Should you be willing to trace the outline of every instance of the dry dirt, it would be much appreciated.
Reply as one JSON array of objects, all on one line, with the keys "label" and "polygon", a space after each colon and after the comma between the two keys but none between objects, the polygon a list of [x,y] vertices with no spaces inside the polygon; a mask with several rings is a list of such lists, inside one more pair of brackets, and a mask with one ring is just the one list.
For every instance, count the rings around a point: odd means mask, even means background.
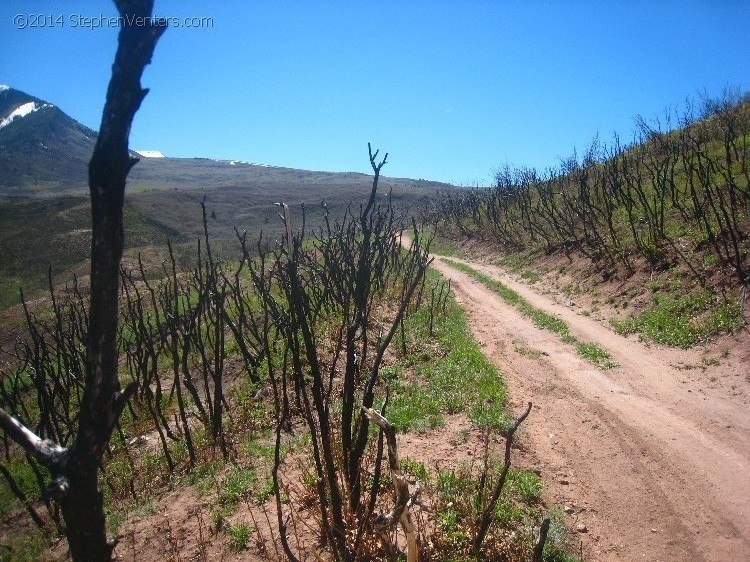
[{"label": "dry dirt", "polygon": [[616,334],[598,322],[535,292],[497,267],[478,264],[470,265],[510,286],[537,307],[561,316],[577,338],[602,345],[621,366],[604,372],[577,356],[575,350],[551,333],[538,328],[489,289],[436,258],[433,266],[451,280],[458,301],[466,310],[473,335],[506,376],[513,411],[520,411],[526,400],[534,403],[532,414],[526,423],[520,464],[541,470],[547,503],[565,506],[576,540],[581,540],[585,560],[718,561],[750,560],[750,417],[748,413],[750,347],[746,330],[729,346],[725,345],[722,359],[705,365],[706,350],[677,350],[643,343]]}]

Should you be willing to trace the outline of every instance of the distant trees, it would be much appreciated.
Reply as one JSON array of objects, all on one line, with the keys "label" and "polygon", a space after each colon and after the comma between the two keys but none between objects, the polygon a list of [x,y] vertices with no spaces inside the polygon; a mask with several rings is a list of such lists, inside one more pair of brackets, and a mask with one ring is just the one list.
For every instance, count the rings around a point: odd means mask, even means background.
[{"label": "distant trees", "polygon": [[[85,377],[75,435],[69,447],[41,438],[0,408],[0,426],[23,448],[50,471],[54,482],[47,492],[56,498],[61,508],[71,555],[77,561],[102,561],[111,559],[113,544],[107,542],[102,494],[98,482],[99,468],[117,421],[130,396],[135,391],[135,384],[121,390],[118,374],[117,330],[120,265],[124,242],[122,210],[126,177],[137,160],[131,158],[128,149],[128,137],[133,118],[147,92],[140,87],[140,78],[145,67],[150,61],[157,41],[166,28],[161,22],[152,21],[153,0],[115,0],[123,25],[119,33],[117,49],[97,143],[89,167],[89,181],[92,211],[91,283],[86,344]],[[135,20],[146,25],[127,25]]]}]

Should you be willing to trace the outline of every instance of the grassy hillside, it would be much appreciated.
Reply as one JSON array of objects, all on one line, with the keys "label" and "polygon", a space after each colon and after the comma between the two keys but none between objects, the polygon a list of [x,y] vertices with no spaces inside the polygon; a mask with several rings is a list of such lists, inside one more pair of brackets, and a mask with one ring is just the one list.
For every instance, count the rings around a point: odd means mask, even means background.
[{"label": "grassy hillside", "polygon": [[[591,276],[592,283],[643,284],[648,280],[665,288],[678,287],[679,295],[700,304],[673,308],[665,317],[702,315],[714,306],[727,305],[733,317],[718,323],[712,332],[736,330],[741,323],[741,307],[737,302],[739,288],[750,285],[750,102],[725,99],[705,102],[698,119],[691,111],[677,115],[668,114],[662,123],[637,120],[639,134],[633,144],[624,147],[617,137],[608,145],[595,140],[581,158],[575,155],[555,169],[545,171],[505,168],[496,175],[496,186],[487,190],[447,191],[441,202],[427,218],[445,241],[478,240],[504,254],[506,263],[532,265],[545,261],[580,262],[580,257],[590,265],[578,268],[579,274]],[[680,345],[701,339],[656,338]],[[647,325],[634,318],[624,326]],[[652,308],[660,306],[657,293]]]},{"label": "grassy hillside", "polygon": [[[128,183],[125,212],[126,260],[132,263],[139,252],[147,253],[157,264],[163,259],[167,238],[174,242],[180,265],[189,266],[196,240],[202,236],[201,202],[205,196],[214,249],[219,257],[236,258],[239,250],[234,228],[248,230],[250,240],[262,233],[272,241],[284,231],[274,203],[283,201],[290,205],[295,229],[302,226],[302,205],[306,207],[306,225],[308,229],[317,228],[323,215],[322,200],[333,217],[340,217],[349,205],[357,206],[364,201],[371,188],[372,177],[364,174],[315,172],[202,159],[168,159],[144,159],[134,168]],[[20,287],[30,296],[46,286],[48,268],[63,281],[72,272],[86,276],[90,240],[90,213],[86,187],[76,187],[12,191],[17,195],[0,198],[0,309],[18,303]],[[402,211],[424,208],[446,184],[395,178],[382,178],[379,200],[385,203],[391,190],[393,205]]]}]

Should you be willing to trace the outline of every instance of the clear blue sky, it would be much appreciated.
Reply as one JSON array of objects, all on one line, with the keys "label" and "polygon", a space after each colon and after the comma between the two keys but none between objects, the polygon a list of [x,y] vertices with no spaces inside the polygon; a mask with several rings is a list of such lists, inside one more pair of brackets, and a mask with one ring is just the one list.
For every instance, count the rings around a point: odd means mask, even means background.
[{"label": "clear blue sky", "polygon": [[[727,85],[750,91],[750,50],[746,47],[750,5],[746,0],[592,2],[408,1],[396,2],[328,1],[324,2],[155,0],[155,13],[159,16],[213,18],[213,27],[168,29],[142,82],[151,90],[135,120],[130,148],[160,150],[171,156],[237,159],[316,170],[368,172],[366,142],[390,152],[387,175],[431,179],[467,184],[488,182],[496,168],[506,163],[544,168],[584,146],[598,132],[604,141],[616,132],[629,141],[637,113],[650,118],[704,92],[715,97]],[[116,16],[113,3],[90,1],[3,0],[0,6],[0,81],[52,102],[89,127],[98,128],[118,30],[106,27],[95,30],[80,27],[82,17]],[[20,29],[16,16],[52,15],[54,27]]]}]

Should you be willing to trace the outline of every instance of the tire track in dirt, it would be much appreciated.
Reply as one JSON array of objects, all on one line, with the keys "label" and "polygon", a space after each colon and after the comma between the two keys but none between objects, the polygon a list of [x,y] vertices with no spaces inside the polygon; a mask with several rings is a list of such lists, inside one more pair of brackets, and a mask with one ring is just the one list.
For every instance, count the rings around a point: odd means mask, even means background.
[{"label": "tire track in dirt", "polygon": [[[575,534],[583,543],[586,560],[750,560],[750,420],[743,399],[700,392],[679,381],[679,372],[669,363],[685,352],[646,346],[623,337],[516,282],[496,267],[467,263],[507,284],[537,307],[562,316],[576,337],[603,345],[621,366],[608,372],[600,371],[577,356],[574,349],[551,333],[539,329],[489,289],[437,259],[433,266],[451,280],[458,300],[466,311],[474,336],[506,376],[514,410],[528,399],[535,403],[534,413],[527,423],[521,463],[541,468],[545,483],[545,501],[572,507],[571,526],[584,525],[587,532]],[[545,354],[535,358],[518,353],[518,349],[537,350]]]}]

